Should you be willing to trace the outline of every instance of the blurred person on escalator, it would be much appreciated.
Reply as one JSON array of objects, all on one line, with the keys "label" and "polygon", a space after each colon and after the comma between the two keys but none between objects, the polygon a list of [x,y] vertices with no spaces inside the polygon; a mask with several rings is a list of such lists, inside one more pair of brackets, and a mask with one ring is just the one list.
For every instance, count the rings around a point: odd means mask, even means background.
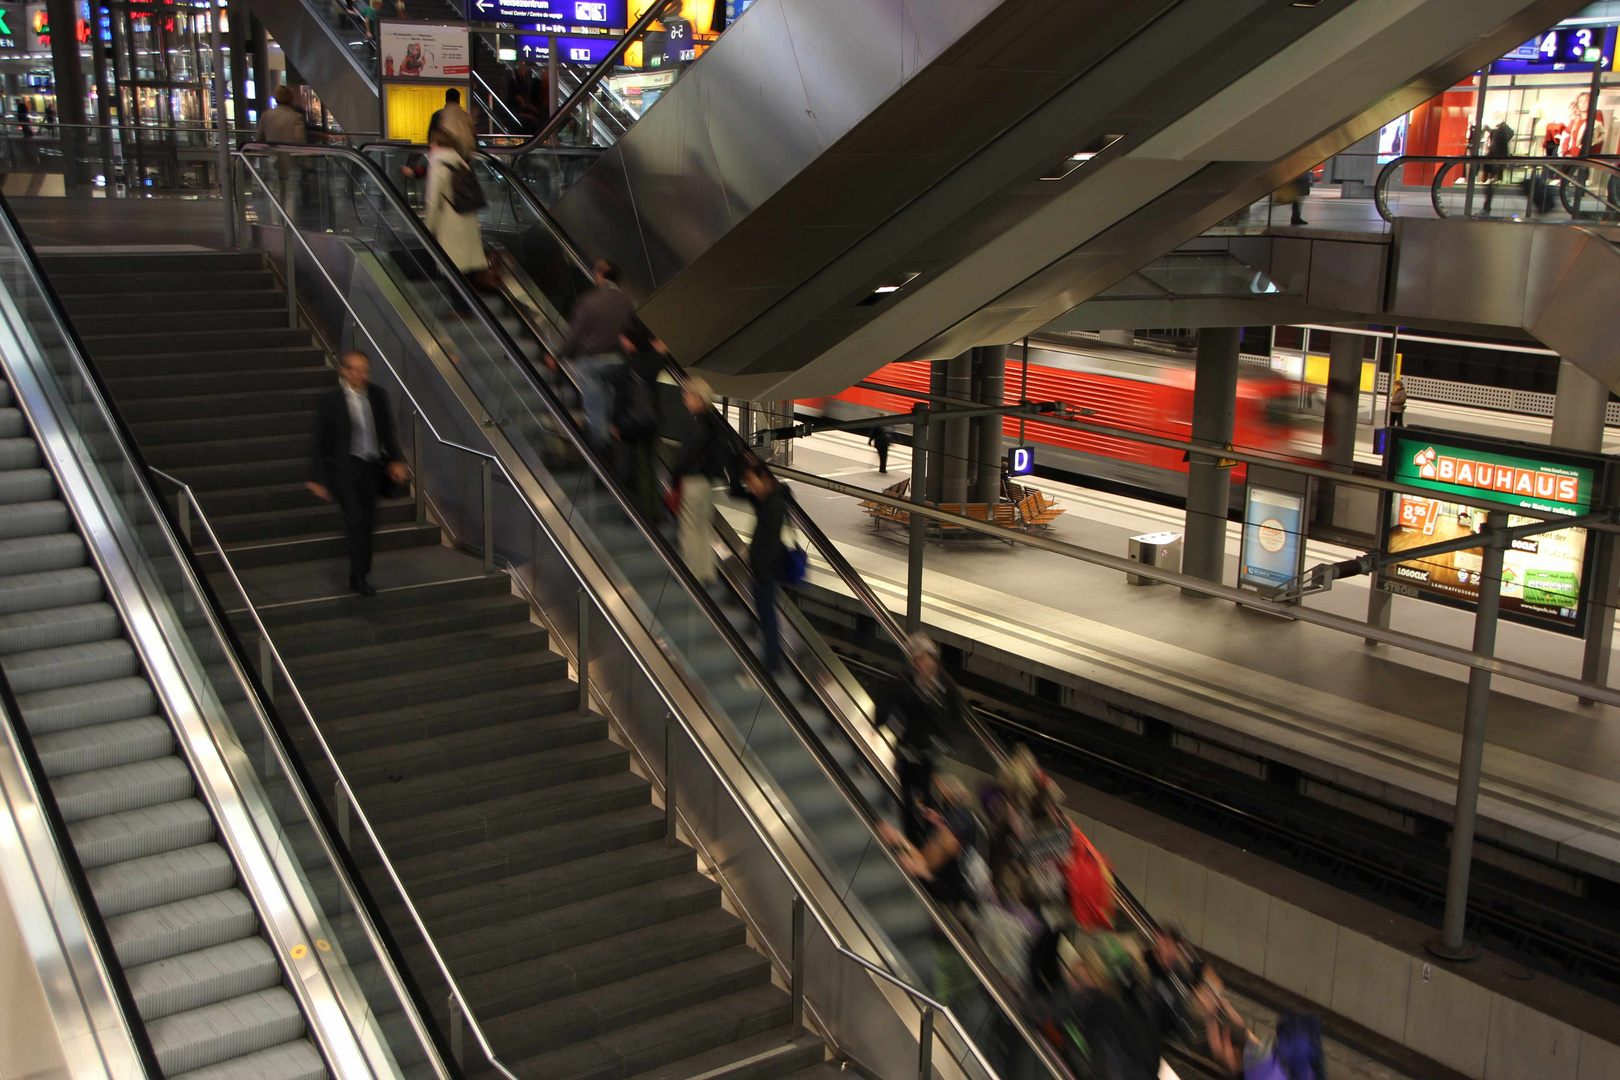
[{"label": "blurred person on escalator", "polygon": [[889,686],[878,702],[874,718],[875,725],[888,728],[895,736],[896,769],[901,787],[901,814],[904,836],[911,844],[920,846],[927,836],[928,826],[924,811],[933,807],[933,780],[939,758],[948,746],[948,729],[965,715],[966,705],[955,685],[944,677],[936,644],[922,634],[913,634],[907,641],[908,665],[904,673]]},{"label": "blurred person on escalator", "polygon": [[470,162],[476,151],[476,126],[473,117],[462,105],[459,89],[452,87],[445,90],[445,104],[431,115],[427,133],[427,141],[431,147],[433,133],[438,130],[448,133],[454,146],[465,160]]},{"label": "blurred person on escalator", "polygon": [[[1512,141],[1514,137],[1514,129],[1504,120],[1488,130],[1486,158],[1494,159],[1510,157],[1512,153]],[[1486,164],[1481,167],[1481,179],[1485,186],[1483,206],[1483,214],[1489,216],[1495,189],[1504,176],[1505,167],[1500,164]]]},{"label": "blurred person on escalator", "polygon": [[[424,212],[424,222],[458,271],[465,275],[478,275],[488,270],[489,264],[482,241],[478,210],[484,203],[484,197],[466,159],[458,148],[454,136],[443,127],[430,132]],[[462,303],[457,295],[454,302],[460,314]]]},{"label": "blurred person on escalator", "polygon": [[570,371],[579,394],[587,435],[599,452],[610,448],[612,414],[614,409],[613,389],[623,363],[623,342],[634,330],[634,302],[618,287],[619,269],[613,262],[600,258],[593,266],[593,286],[578,296],[569,317],[568,330],[555,358],[547,357],[547,364],[555,370],[557,360],[570,361]]},{"label": "blurred person on escalator", "polygon": [[611,432],[619,447],[619,469],[636,507],[649,522],[658,522],[661,508],[656,453],[659,424],[657,404],[658,381],[668,359],[667,346],[637,322],[620,339],[627,360],[619,367],[618,377],[612,389],[613,401]]},{"label": "blurred person on escalator", "polygon": [[714,486],[726,479],[730,462],[728,449],[730,432],[711,405],[713,391],[705,380],[694,376],[688,382],[682,397],[691,421],[671,469],[672,497],[676,499],[681,557],[699,584],[706,588],[716,583],[718,575],[714,543]]},{"label": "blurred person on escalator", "polygon": [[[275,88],[274,96],[275,106],[260,116],[258,134],[259,141],[274,144],[301,145],[308,144],[307,115],[299,105],[299,92],[288,83]],[[302,170],[302,165],[296,162],[290,153],[276,154],[276,167],[279,184],[279,193],[283,206],[287,206],[290,189],[290,179],[295,169]]]},{"label": "blurred person on escalator", "polygon": [[743,482],[755,509],[756,523],[749,547],[749,565],[752,578],[752,590],[762,642],[764,668],[768,674],[775,674],[781,666],[782,654],[776,604],[778,584],[782,576],[786,552],[782,534],[787,512],[787,498],[783,487],[762,462],[754,460],[743,471]]}]

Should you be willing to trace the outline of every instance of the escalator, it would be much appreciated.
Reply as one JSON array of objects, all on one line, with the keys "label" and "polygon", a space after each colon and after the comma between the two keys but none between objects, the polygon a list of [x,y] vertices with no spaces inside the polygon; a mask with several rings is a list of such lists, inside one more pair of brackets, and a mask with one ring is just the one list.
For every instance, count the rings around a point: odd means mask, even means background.
[{"label": "escalator", "polygon": [[247,7],[279,44],[290,66],[315,90],[323,103],[346,132],[376,132],[380,130],[379,64],[375,44],[365,23],[342,0],[248,0]]},{"label": "escalator", "polygon": [[15,808],[24,789],[55,829],[61,879],[79,886],[84,930],[143,1074],[193,1080],[329,1080],[451,1077],[421,1020],[415,992],[396,971],[390,943],[375,929],[366,897],[288,761],[276,721],[234,663],[228,635],[205,614],[204,592],[92,381],[78,360],[8,213],[0,223],[0,370],[0,694],[10,729],[0,751],[12,755],[7,798]]}]

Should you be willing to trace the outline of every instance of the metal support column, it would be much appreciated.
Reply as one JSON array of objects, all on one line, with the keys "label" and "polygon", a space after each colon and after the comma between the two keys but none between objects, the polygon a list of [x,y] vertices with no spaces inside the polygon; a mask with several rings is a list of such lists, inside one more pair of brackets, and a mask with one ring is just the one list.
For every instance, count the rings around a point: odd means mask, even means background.
[{"label": "metal support column", "polygon": [[[967,502],[969,463],[969,420],[946,420],[945,428],[942,468],[943,477],[940,501],[960,505]],[[967,351],[947,361],[947,383],[946,394],[955,404],[966,405],[972,402],[972,351]]]},{"label": "metal support column", "polygon": [[[927,467],[928,486],[924,494],[928,501],[936,503],[943,501],[943,483],[944,471],[942,465],[945,447],[946,425],[938,422],[928,429],[925,445],[928,458]],[[947,391],[947,360],[934,360],[930,366],[930,394],[936,398],[943,398]],[[914,444],[914,454],[918,444]]]},{"label": "metal support column", "polygon": [[[1470,668],[1454,816],[1442,937],[1428,944],[1431,951],[1448,959],[1471,959],[1473,951],[1463,938],[1480,785],[1486,736],[1491,674],[1482,668]],[[1486,515],[1485,530],[1488,539],[1483,551],[1478,602],[1472,648],[1478,654],[1489,656],[1494,653],[1500,603],[1500,588],[1505,548],[1500,532],[1508,526],[1508,512],[1494,509]]]},{"label": "metal support column", "polygon": [[[922,576],[924,556],[926,520],[919,513],[910,514],[905,628],[908,634],[919,633],[921,628]],[[926,503],[925,493],[928,477],[928,455],[926,451],[931,435],[928,404],[919,403],[913,406],[912,437],[912,472],[910,488],[911,501],[919,505]]]},{"label": "metal support column", "polygon": [[1601,453],[1609,393],[1608,388],[1566,359],[1560,358],[1551,439],[1552,446]]},{"label": "metal support column", "polygon": [[217,145],[217,163],[221,193],[225,250],[236,250],[236,223],[231,162],[231,141],[229,119],[227,115],[228,90],[226,81],[227,59],[221,22],[224,9],[213,3],[209,9],[212,96],[216,117]]},{"label": "metal support column", "polygon": [[[1235,328],[1206,328],[1199,330],[1191,433],[1194,444],[1210,447],[1216,452],[1205,454],[1194,451],[1190,456],[1185,522],[1183,572],[1217,583],[1223,579],[1231,471],[1218,467],[1219,451],[1230,442],[1234,428],[1239,359],[1239,331]],[[1183,591],[1188,596],[1202,595]]]},{"label": "metal support column", "polygon": [[[972,421],[979,426],[977,479],[971,502],[993,504],[999,500],[1004,418],[997,416],[985,416]],[[1006,346],[987,346],[978,349],[980,364],[980,404],[996,406],[1005,404]]]},{"label": "metal support column", "polygon": [[1347,467],[1353,464],[1359,410],[1361,375],[1363,364],[1363,339],[1358,335],[1337,332],[1331,339],[1322,434],[1322,455],[1326,462]]},{"label": "metal support column", "polygon": [[112,110],[116,105],[118,95],[110,72],[107,48],[101,34],[101,14],[104,9],[100,3],[93,3],[90,8],[92,67],[96,111],[105,193],[108,198],[119,197],[120,188],[116,181],[117,172],[112,139]]},{"label": "metal support column", "polygon": [[[69,0],[46,0],[46,12],[51,26],[59,30],[49,35],[58,113],[57,132],[61,148],[65,194],[71,197],[90,198],[93,192],[84,146],[86,135],[85,87],[79,41],[74,29],[78,23],[77,4]],[[20,24],[24,14],[19,10],[11,14],[12,20]],[[24,34],[19,30],[16,35],[20,39]]]},{"label": "metal support column", "polygon": [[272,74],[268,58],[269,54],[268,34],[263,25],[257,18],[249,15],[251,31],[250,40],[257,114],[262,117],[271,107],[271,96],[274,90]]},{"label": "metal support column", "polygon": [[918,1080],[931,1080],[932,1072],[932,1050],[935,1015],[932,1005],[923,1007],[919,1035],[919,1051]]},{"label": "metal support column", "polygon": [[[1620,602],[1620,539],[1613,533],[1598,531],[1590,573],[1592,578],[1583,655],[1582,680],[1604,687],[1609,685],[1616,607]],[[1620,470],[1611,470],[1603,501],[1604,506],[1615,506],[1620,498]],[[1582,697],[1581,705],[1594,705],[1593,701]]]}]

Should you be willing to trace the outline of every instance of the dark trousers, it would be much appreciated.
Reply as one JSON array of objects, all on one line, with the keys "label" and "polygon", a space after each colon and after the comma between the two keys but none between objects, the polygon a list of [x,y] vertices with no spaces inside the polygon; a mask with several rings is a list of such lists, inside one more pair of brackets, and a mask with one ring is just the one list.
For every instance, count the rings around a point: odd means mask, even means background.
[{"label": "dark trousers", "polygon": [[349,455],[343,460],[336,477],[336,489],[333,494],[339,504],[344,521],[350,565],[350,580],[364,579],[371,569],[376,504],[381,488],[383,465],[380,461],[369,461]]},{"label": "dark trousers", "polygon": [[898,754],[896,758],[896,769],[901,791],[903,830],[907,840],[918,847],[923,844],[928,834],[928,826],[921,813],[921,807],[932,805],[932,783],[936,763],[927,755],[916,761],[903,754]]},{"label": "dark trousers", "polygon": [[887,461],[890,444],[887,440],[875,441],[874,445],[878,456],[880,468],[879,469],[880,473],[886,473],[887,469]]},{"label": "dark trousers", "polygon": [[1391,409],[1389,416],[1389,426],[1394,427],[1404,427],[1404,408],[1399,409]]},{"label": "dark trousers", "polygon": [[775,673],[781,665],[782,652],[779,634],[778,614],[776,606],[777,582],[774,574],[755,571],[753,578],[753,598],[763,642],[763,666],[768,673]]}]

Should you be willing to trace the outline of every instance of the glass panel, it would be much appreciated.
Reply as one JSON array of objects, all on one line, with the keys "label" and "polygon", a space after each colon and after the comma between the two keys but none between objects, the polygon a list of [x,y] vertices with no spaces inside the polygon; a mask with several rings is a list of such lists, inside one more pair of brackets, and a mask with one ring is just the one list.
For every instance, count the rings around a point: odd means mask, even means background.
[{"label": "glass panel", "polygon": [[[175,547],[90,376],[73,347],[8,218],[0,232],[0,305],[19,337],[38,351],[12,360],[30,366],[59,401],[70,449],[88,472],[106,518],[143,583],[154,613],[216,738],[219,751],[271,857],[283,889],[304,914],[310,938],[333,945],[315,955],[329,973],[337,998],[357,1038],[378,1048],[383,1057],[373,1064],[384,1076],[428,1060],[428,1053],[403,1015],[408,1005],[388,977],[382,958],[354,912],[352,876],[308,796],[304,778],[289,777],[280,764],[274,746],[288,741],[271,730],[275,721],[261,712],[235,664],[238,655],[206,613],[208,604],[180,549]],[[216,549],[199,525],[193,532],[199,566]],[[178,509],[180,493],[172,489],[162,494]]]},{"label": "glass panel", "polygon": [[[553,396],[571,387],[566,372],[542,375],[537,366],[544,347],[501,296],[483,296],[503,334],[477,316],[433,257],[410,208],[381,185],[396,183],[413,205],[420,197],[420,180],[401,173],[417,164],[406,151],[378,147],[371,155],[381,168],[375,173],[350,155],[310,154],[295,158],[283,173],[277,154],[246,154],[242,189],[257,188],[260,198],[249,202],[262,225],[279,220],[262,193],[273,186],[288,191],[288,211],[302,231],[344,233],[369,245],[401,294],[457,367],[548,495],[601,565],[613,568],[628,607],[676,666],[689,690],[707,704],[712,718],[829,878],[859,911],[896,974],[925,990],[949,976],[977,1024],[990,1014],[1011,1033],[1013,1028],[965,963],[935,931],[929,907],[875,838],[838,766],[819,757],[816,737],[799,734],[812,727],[833,737],[842,730],[822,710],[815,692],[790,673],[776,692],[791,701],[800,718],[791,723],[754,675],[715,619],[669,567],[666,544],[654,542],[664,524],[638,520],[611,469],[584,461],[585,438],[574,416]],[[510,198],[498,173],[481,174],[491,203],[481,212],[486,238],[522,255],[518,266],[535,284],[532,300],[547,313],[539,332],[554,335],[586,279],[546,224],[522,199]],[[1000,1041],[1003,1051],[1022,1041],[1014,1034]],[[715,610],[726,594],[711,586]],[[752,627],[752,616],[727,608]]]}]

